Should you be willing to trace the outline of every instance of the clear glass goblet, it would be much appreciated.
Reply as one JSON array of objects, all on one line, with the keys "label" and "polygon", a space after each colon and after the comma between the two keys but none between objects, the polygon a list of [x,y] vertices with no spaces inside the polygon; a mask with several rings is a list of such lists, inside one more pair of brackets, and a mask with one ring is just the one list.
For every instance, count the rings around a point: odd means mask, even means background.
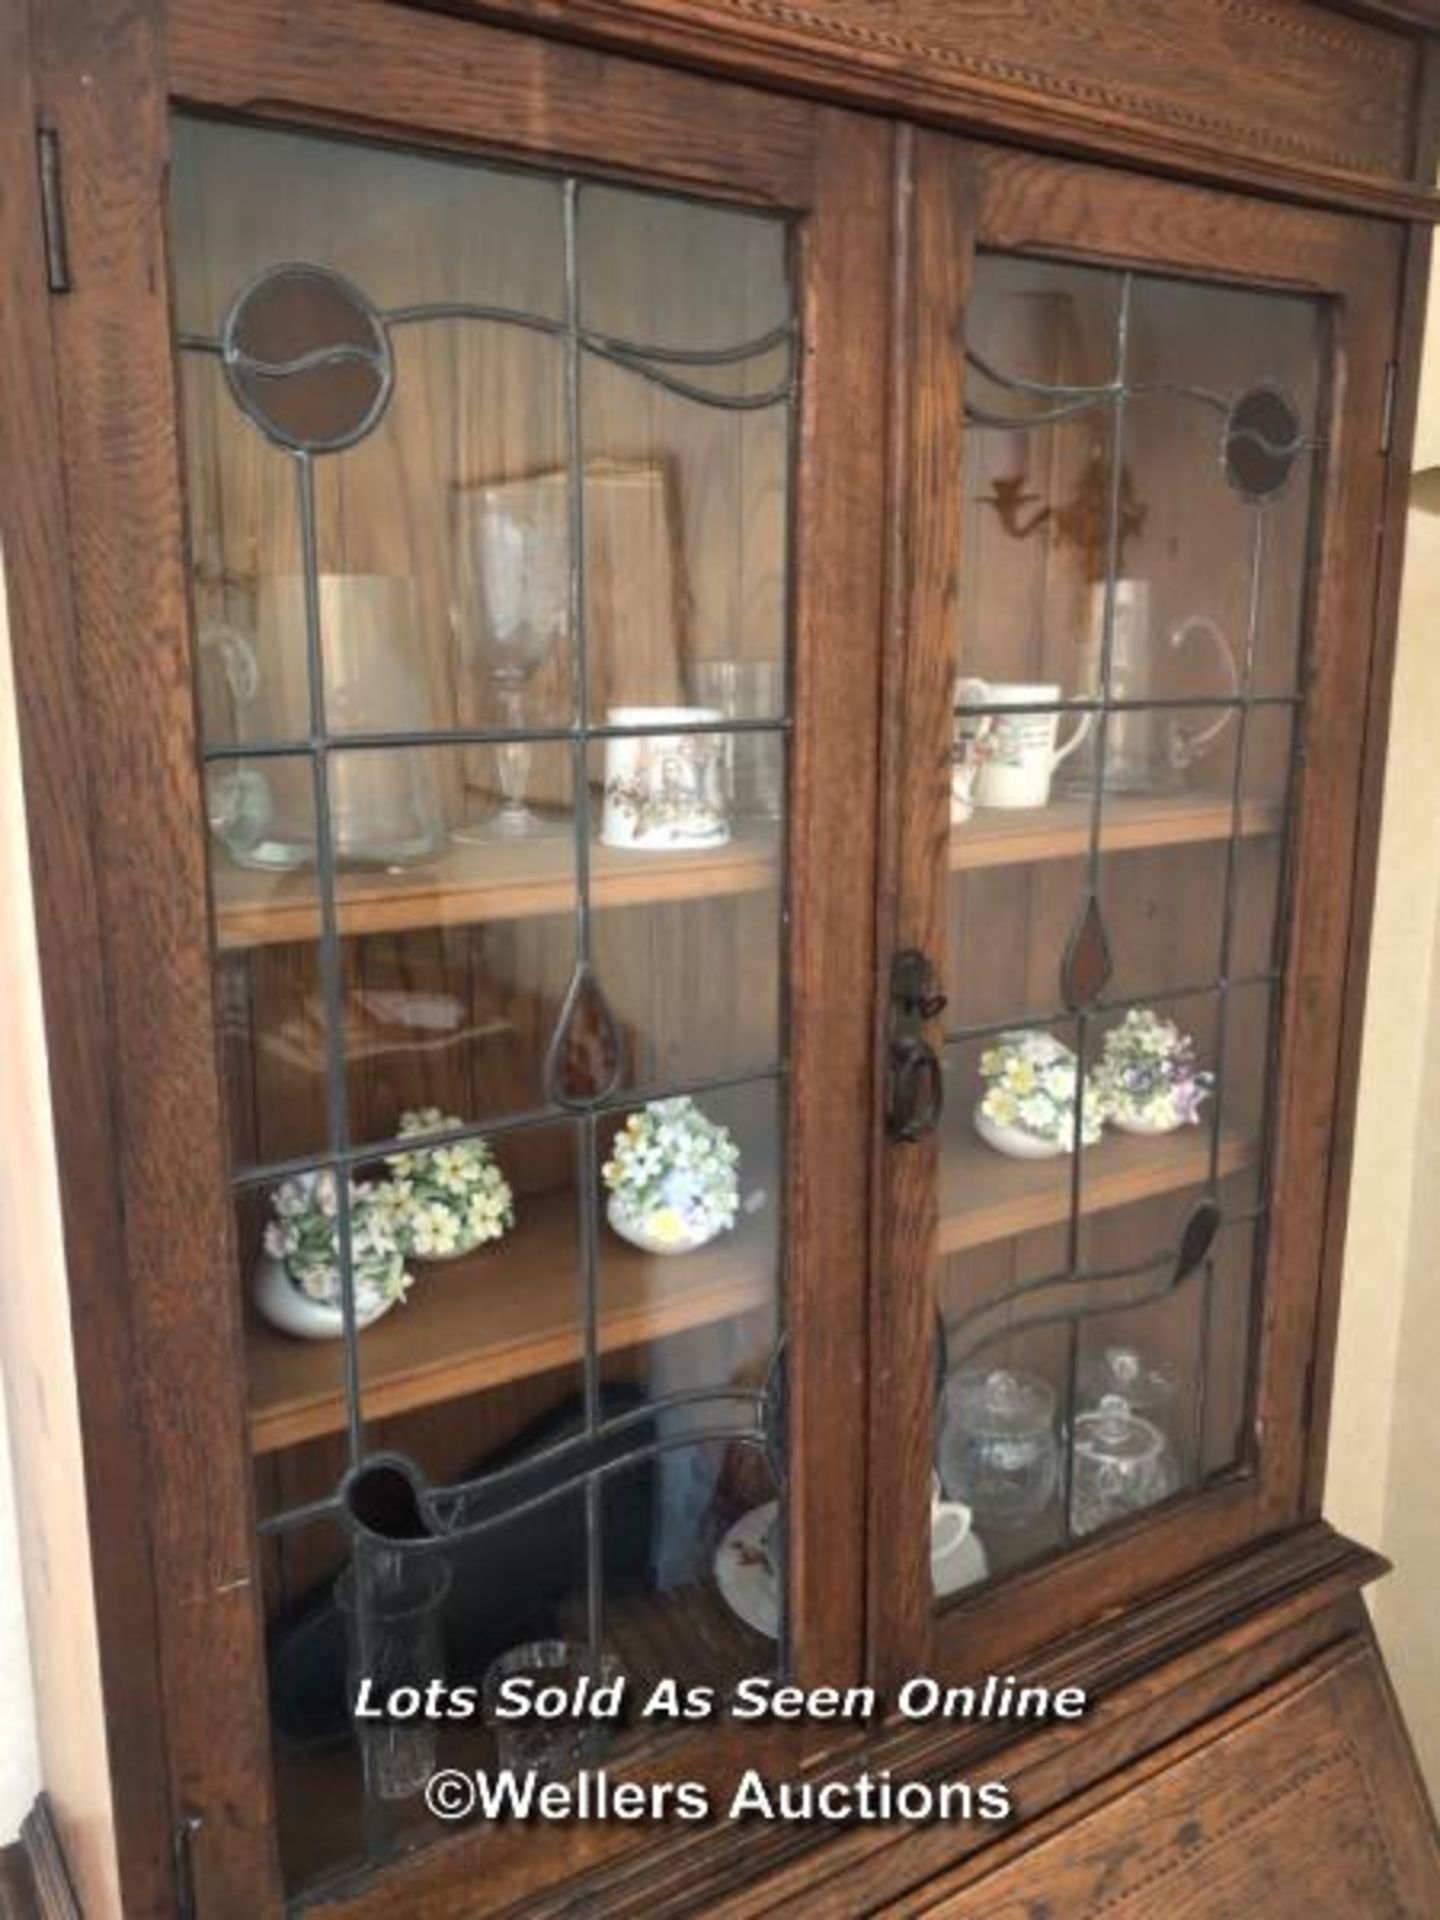
[{"label": "clear glass goblet", "polygon": [[[456,548],[461,590],[456,616],[462,662],[484,674],[494,686],[505,731],[517,735],[525,730],[525,689],[565,639],[570,623],[571,602],[569,504],[563,476],[547,475],[532,479],[457,490]],[[529,740],[515,738],[499,741],[495,750],[502,805],[487,822],[455,828],[452,838],[470,842],[514,842],[556,837],[569,831],[567,823],[540,815],[527,802],[534,751]]]}]

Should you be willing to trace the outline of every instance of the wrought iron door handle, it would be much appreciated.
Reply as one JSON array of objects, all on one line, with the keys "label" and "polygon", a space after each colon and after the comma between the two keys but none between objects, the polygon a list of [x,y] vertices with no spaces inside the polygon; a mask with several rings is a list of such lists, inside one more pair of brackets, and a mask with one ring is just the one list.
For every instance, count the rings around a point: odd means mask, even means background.
[{"label": "wrought iron door handle", "polygon": [[899,1142],[916,1142],[937,1126],[944,1110],[944,1084],[940,1063],[932,1047],[924,1038],[911,1038],[893,1044],[891,1058],[891,1092],[888,1122],[891,1137]]},{"label": "wrought iron door handle", "polygon": [[927,956],[916,949],[906,949],[896,956],[890,972],[890,1076],[887,1122],[891,1138],[900,1142],[915,1142],[936,1128],[943,1112],[944,1086],[942,1066],[923,1029],[944,1011],[947,997],[940,990],[934,966]]}]

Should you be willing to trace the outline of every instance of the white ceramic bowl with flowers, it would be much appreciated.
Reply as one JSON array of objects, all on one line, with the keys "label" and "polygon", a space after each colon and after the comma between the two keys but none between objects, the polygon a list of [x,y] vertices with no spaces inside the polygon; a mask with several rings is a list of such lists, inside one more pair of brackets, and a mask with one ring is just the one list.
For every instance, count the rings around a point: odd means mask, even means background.
[{"label": "white ceramic bowl with flowers", "polygon": [[[429,1146],[418,1145],[386,1156],[391,1178],[386,1185],[400,1224],[401,1247],[407,1256],[417,1261],[436,1262],[458,1258],[500,1240],[515,1224],[513,1192],[488,1143],[476,1137]],[[419,1142],[429,1135],[459,1131],[466,1123],[435,1106],[403,1111],[395,1137]]]},{"label": "white ceramic bowl with flowers", "polygon": [[[1002,1033],[981,1055],[979,1069],[983,1090],[972,1119],[979,1137],[995,1150],[1014,1158],[1039,1159],[1067,1154],[1074,1150],[1077,1094],[1082,1080],[1076,1054],[1053,1034],[1042,1030],[1019,1030]],[[1099,1102],[1088,1089],[1082,1105],[1082,1145],[1093,1145],[1101,1138],[1104,1120]]]},{"label": "white ceramic bowl with flowers", "polygon": [[739,1210],[739,1149],[728,1129],[705,1115],[687,1095],[653,1102],[629,1116],[617,1134],[601,1174],[608,1191],[607,1218],[615,1232],[635,1246],[654,1254],[691,1252],[734,1226]]},{"label": "white ceramic bowl with flowers", "polygon": [[[334,1174],[327,1170],[299,1175],[280,1184],[270,1195],[271,1214],[254,1280],[253,1299],[259,1314],[278,1330],[301,1339],[332,1339],[344,1336],[338,1214],[338,1185]],[[356,1329],[371,1325],[406,1295],[411,1283],[402,1246],[402,1227],[389,1186],[350,1183],[349,1229]]]},{"label": "white ceramic bowl with flowers", "polygon": [[1108,1122],[1123,1132],[1147,1135],[1165,1134],[1200,1122],[1202,1106],[1213,1086],[1213,1075],[1197,1068],[1195,1042],[1172,1021],[1147,1008],[1129,1009],[1121,1023],[1106,1033],[1094,1078]]}]

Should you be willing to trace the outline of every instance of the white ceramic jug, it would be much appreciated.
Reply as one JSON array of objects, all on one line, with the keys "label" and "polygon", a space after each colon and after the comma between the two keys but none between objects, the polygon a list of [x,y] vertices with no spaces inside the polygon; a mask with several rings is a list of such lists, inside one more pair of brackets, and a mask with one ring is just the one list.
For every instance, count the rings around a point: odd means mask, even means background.
[{"label": "white ceramic jug", "polygon": [[973,788],[973,802],[981,807],[1017,809],[1044,807],[1048,802],[1053,774],[1088,737],[1094,722],[1094,713],[1085,712],[1070,739],[1058,747],[1061,689],[1057,684],[1007,683],[971,677],[962,679],[957,686],[957,705],[980,711],[981,723],[975,735],[977,767]]}]

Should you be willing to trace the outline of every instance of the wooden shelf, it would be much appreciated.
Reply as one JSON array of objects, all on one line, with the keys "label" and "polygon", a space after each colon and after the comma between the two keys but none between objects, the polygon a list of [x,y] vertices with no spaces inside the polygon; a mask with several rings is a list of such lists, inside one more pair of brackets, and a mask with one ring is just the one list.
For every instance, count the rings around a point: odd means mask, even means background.
[{"label": "wooden shelf", "polygon": [[[573,1364],[580,1358],[578,1269],[572,1203],[568,1195],[551,1204],[532,1201],[520,1225],[502,1247],[449,1264],[421,1268],[410,1299],[360,1336],[360,1361],[367,1418],[386,1418]],[[645,1255],[604,1233],[599,1343],[602,1353],[627,1349],[761,1308],[775,1296],[771,1242],[765,1222],[757,1220],[693,1255],[668,1259]],[[949,1255],[1060,1223],[1067,1217],[1070,1200],[1070,1160],[1016,1161],[997,1154],[957,1125],[942,1152],[940,1250]],[[343,1429],[345,1419],[341,1343],[299,1341],[276,1332],[252,1316],[248,1329],[252,1448],[261,1455]],[[1086,1155],[1082,1202],[1086,1214],[1104,1212],[1202,1182],[1208,1172],[1209,1131],[1201,1128],[1152,1140],[1110,1134]],[[1239,1135],[1222,1136],[1220,1172],[1229,1175],[1254,1161],[1253,1147]]]},{"label": "wooden shelf", "polygon": [[[987,1147],[958,1116],[942,1148],[939,1243],[942,1254],[960,1253],[1066,1221],[1070,1210],[1072,1161],[1067,1154],[1046,1160],[1013,1160]],[[1084,1153],[1080,1206],[1085,1216],[1102,1213],[1205,1182],[1209,1172],[1210,1128],[1204,1125],[1159,1137],[1130,1136],[1111,1131]],[[1241,1134],[1222,1131],[1218,1169],[1222,1178],[1255,1163],[1255,1146]]]},{"label": "wooden shelf", "polygon": [[[340,933],[353,936],[452,925],[479,924],[569,913],[575,906],[574,847],[568,838],[510,845],[453,844],[438,860],[401,869],[343,871],[336,893]],[[758,831],[737,835],[725,846],[694,851],[648,852],[618,850],[591,842],[591,902],[600,908],[758,892],[778,885],[777,834]],[[214,883],[217,935],[222,950],[317,940],[320,924],[314,872],[268,874],[233,867],[216,859]]]},{"label": "wooden shelf", "polygon": [[[1088,799],[1061,799],[1042,809],[977,810],[970,820],[954,828],[951,837],[951,869],[964,870],[1080,857],[1089,851],[1092,809]],[[1229,838],[1232,826],[1232,809],[1229,794],[1182,794],[1158,796],[1106,797],[1102,813],[1101,851],[1114,852],[1173,847]],[[1238,831],[1246,837],[1278,833],[1281,820],[1280,807],[1252,801],[1241,808]]]},{"label": "wooden shelf", "polygon": [[[548,1204],[532,1200],[516,1230],[501,1246],[451,1263],[419,1267],[410,1298],[359,1337],[362,1390],[367,1418],[388,1417],[573,1364],[581,1357],[579,1282],[573,1199],[567,1194]],[[605,1230],[602,1255],[599,1350],[620,1350],[739,1315],[765,1304],[774,1294],[772,1239],[763,1219],[745,1224],[699,1253],[670,1258],[644,1255]],[[263,1454],[342,1429],[345,1422],[342,1343],[301,1341],[275,1331],[252,1316],[248,1332],[252,1451]]]},{"label": "wooden shelf", "polygon": [[[341,934],[352,936],[531,918],[570,912],[575,898],[573,847],[565,838],[515,846],[455,844],[435,862],[396,870],[348,870],[340,876],[336,908]],[[751,828],[720,848],[670,853],[622,851],[591,844],[591,899],[598,909],[760,892],[779,885],[777,834]],[[321,926],[313,872],[269,874],[236,868],[216,857],[214,880],[217,938],[222,951],[316,940]],[[1060,800],[1043,809],[981,812],[951,833],[950,865],[956,871],[1081,857],[1089,850],[1090,806],[1085,800]],[[1226,795],[1182,795],[1106,799],[1101,847],[1108,852],[1181,846],[1226,838],[1231,831],[1231,807]],[[1279,808],[1255,803],[1242,809],[1240,831],[1248,837],[1278,832]]]},{"label": "wooden shelf", "polygon": [[[708,1557],[697,1581],[674,1589],[607,1596],[605,1609],[607,1646],[618,1657],[624,1670],[634,1675],[672,1677],[684,1684],[730,1687],[747,1676],[774,1670],[776,1643],[745,1624],[730,1609],[721,1594]],[[614,1748],[615,1759],[653,1750],[667,1723],[638,1723]],[[583,1641],[587,1624],[583,1596],[578,1594],[561,1611],[561,1629],[566,1636]]]}]

